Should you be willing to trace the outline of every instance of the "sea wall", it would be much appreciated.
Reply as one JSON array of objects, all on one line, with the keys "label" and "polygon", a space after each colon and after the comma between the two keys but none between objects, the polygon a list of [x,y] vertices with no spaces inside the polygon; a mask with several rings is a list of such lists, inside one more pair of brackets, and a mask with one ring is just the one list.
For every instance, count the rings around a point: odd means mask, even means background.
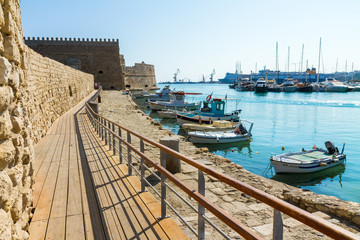
[{"label": "sea wall", "polygon": [[56,118],[68,110],[80,100],[91,92],[93,87],[93,76],[83,73],[41,56],[28,48],[24,44],[21,20],[20,4],[19,0],[0,0],[1,5],[0,10],[0,239],[28,239],[28,223],[31,216],[32,205],[33,171],[32,166],[34,159],[34,145],[46,132]]}]

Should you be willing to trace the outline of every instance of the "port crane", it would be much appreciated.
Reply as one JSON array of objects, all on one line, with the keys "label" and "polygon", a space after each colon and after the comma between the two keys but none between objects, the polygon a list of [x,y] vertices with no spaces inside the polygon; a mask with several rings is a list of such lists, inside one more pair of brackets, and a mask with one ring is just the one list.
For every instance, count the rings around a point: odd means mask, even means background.
[{"label": "port crane", "polygon": [[213,69],[212,73],[210,75],[210,81],[212,84],[213,80],[213,76],[215,75],[215,69]]},{"label": "port crane", "polygon": [[177,76],[180,72],[180,71],[178,68],[174,74],[174,78],[173,76],[174,82],[177,82]]}]

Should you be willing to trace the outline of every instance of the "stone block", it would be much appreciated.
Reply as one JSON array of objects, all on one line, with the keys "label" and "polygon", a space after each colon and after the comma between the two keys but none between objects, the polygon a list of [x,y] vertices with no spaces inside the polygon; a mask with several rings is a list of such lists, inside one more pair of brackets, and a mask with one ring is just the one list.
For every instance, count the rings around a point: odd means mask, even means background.
[{"label": "stone block", "polygon": [[10,76],[9,81],[9,85],[13,86],[17,88],[18,87],[20,83],[20,79],[19,74],[17,70],[14,70],[12,74]]},{"label": "stone block", "polygon": [[7,239],[11,239],[11,228],[12,222],[7,213],[2,209],[0,209],[0,239],[3,240]]},{"label": "stone block", "polygon": [[5,22],[1,29],[1,31],[5,33],[10,35],[14,34],[15,24],[13,17],[10,11],[6,11],[5,9],[4,14],[4,20]]},{"label": "stone block", "polygon": [[13,117],[15,116],[11,117],[12,125],[13,125],[13,129],[12,129],[14,133],[19,133],[21,130],[23,126],[23,122],[21,118],[17,117]]},{"label": "stone block", "polygon": [[0,84],[4,85],[8,83],[8,79],[9,79],[12,67],[10,63],[6,58],[2,57],[0,57]]},{"label": "stone block", "polygon": [[3,36],[0,31],[0,53],[3,53],[4,51],[4,43],[3,45],[4,40]]},{"label": "stone block", "polygon": [[16,150],[11,140],[7,140],[9,141],[4,141],[0,142],[0,170],[2,170],[6,167],[7,167],[9,163],[13,161],[15,157]]},{"label": "stone block", "polygon": [[5,111],[7,109],[11,102],[13,96],[12,91],[13,90],[9,87],[0,87],[0,113]]},{"label": "stone block", "polygon": [[[181,171],[181,161],[175,157],[163,151],[160,152],[160,157],[161,161],[165,161],[166,163],[166,169],[172,173],[180,173]],[[163,137],[160,139],[160,143],[178,152],[179,152],[179,144],[180,140],[179,137],[173,136],[165,136],[167,137]]]},{"label": "stone block", "polygon": [[12,125],[9,113],[7,110],[0,115],[0,141],[4,140],[9,138],[11,133]]},{"label": "stone block", "polygon": [[8,36],[6,37],[5,38],[4,44],[5,52],[4,50],[4,55],[8,60],[13,61],[17,64],[20,64],[21,60],[20,52],[15,40],[16,39],[12,36]]},{"label": "stone block", "polygon": [[5,171],[1,171],[3,172],[0,172],[0,203],[1,205],[6,202],[10,200],[11,196],[11,193],[13,185],[11,179]]}]

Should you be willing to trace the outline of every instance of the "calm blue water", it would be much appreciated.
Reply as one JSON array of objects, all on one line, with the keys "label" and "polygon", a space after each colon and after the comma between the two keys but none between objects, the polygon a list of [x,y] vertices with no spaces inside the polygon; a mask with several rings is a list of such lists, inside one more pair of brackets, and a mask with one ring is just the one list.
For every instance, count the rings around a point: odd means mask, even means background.
[{"label": "calm blue water", "polygon": [[[336,93],[276,93],[256,94],[252,92],[240,92],[228,88],[228,85],[216,84],[175,84],[170,87],[187,92],[200,92],[204,95],[187,97],[187,101],[203,101],[207,95],[213,92],[213,97],[224,97],[240,99],[237,109],[242,109],[241,119],[247,119],[254,122],[253,132],[253,140],[249,143],[239,143],[228,145],[207,145],[210,151],[227,158],[241,165],[250,172],[279,180],[298,187],[305,188],[317,193],[336,196],[345,200],[360,202],[360,92]],[[345,151],[347,155],[346,165],[337,167],[311,174],[274,175],[270,170],[265,175],[263,171],[267,168],[271,154],[300,151],[302,148],[311,149],[314,144],[319,147],[325,148],[324,143],[328,140],[332,140],[341,151],[344,142],[346,142]],[[162,125],[177,134],[183,134],[183,130],[178,127],[175,120],[162,120],[160,116],[146,108],[147,115],[151,113],[153,118],[160,121]],[[228,100],[227,111],[236,110],[236,100]],[[159,84],[160,89],[165,85]],[[281,147],[285,147],[284,152]]]}]

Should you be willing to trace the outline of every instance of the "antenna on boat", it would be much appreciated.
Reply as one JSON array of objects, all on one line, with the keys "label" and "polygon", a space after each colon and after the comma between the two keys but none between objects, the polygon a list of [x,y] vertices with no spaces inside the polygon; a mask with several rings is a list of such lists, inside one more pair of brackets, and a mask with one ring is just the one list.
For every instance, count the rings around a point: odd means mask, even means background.
[{"label": "antenna on boat", "polygon": [[318,84],[319,80],[320,66],[320,61],[321,47],[321,37],[320,37],[319,52],[318,67],[317,82]]}]

